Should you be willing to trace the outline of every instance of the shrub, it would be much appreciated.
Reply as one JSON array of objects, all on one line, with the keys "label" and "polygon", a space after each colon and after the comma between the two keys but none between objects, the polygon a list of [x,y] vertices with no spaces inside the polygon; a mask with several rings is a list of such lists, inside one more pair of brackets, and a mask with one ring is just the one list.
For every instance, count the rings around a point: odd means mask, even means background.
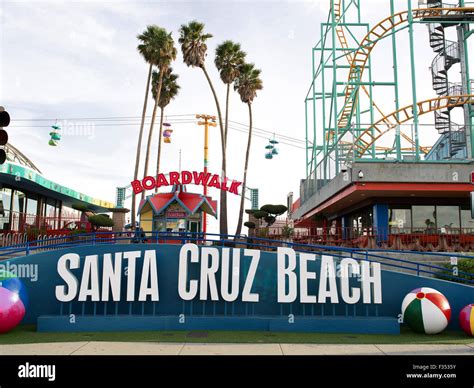
[{"label": "shrub", "polygon": [[88,220],[94,228],[95,229],[102,227],[112,227],[114,224],[113,220],[107,215],[105,214],[96,214],[98,215],[93,215],[89,217],[88,216]]},{"label": "shrub", "polygon": [[276,220],[276,217],[272,215],[269,215],[264,218],[264,219],[267,224],[267,226],[271,226]]},{"label": "shrub", "polygon": [[83,204],[77,203],[78,204],[74,204],[73,203],[72,208],[75,210],[79,211],[84,212],[89,210],[88,206]]},{"label": "shrub", "polygon": [[32,241],[37,240],[39,235],[42,234],[43,231],[38,228],[30,228],[26,230],[28,242],[29,241]]},{"label": "shrub", "polygon": [[263,206],[259,209],[262,211],[264,211],[270,214],[277,216],[281,215],[287,211],[287,207],[283,205],[274,205],[268,204]]},{"label": "shrub", "polygon": [[87,233],[87,230],[83,229],[74,229],[70,231],[70,235],[76,235],[83,234]]},{"label": "shrub", "polygon": [[244,225],[245,226],[250,229],[255,229],[256,226],[254,222],[245,222]]},{"label": "shrub", "polygon": [[294,232],[294,228],[290,227],[289,225],[285,225],[282,229],[282,235],[287,238],[293,236]]},{"label": "shrub", "polygon": [[268,212],[261,210],[259,210],[255,212],[254,215],[255,218],[260,219],[267,217],[269,215]]},{"label": "shrub", "polygon": [[452,270],[453,266],[448,263],[441,264],[444,267],[448,269],[439,271],[439,275],[435,275],[435,277],[441,279],[454,281],[455,282],[472,284],[466,280],[474,281],[474,258],[470,259],[465,259],[459,259],[457,267],[459,271],[470,273],[472,275],[460,274],[458,275],[458,279],[454,279],[449,277],[441,276],[444,274],[453,276]]}]

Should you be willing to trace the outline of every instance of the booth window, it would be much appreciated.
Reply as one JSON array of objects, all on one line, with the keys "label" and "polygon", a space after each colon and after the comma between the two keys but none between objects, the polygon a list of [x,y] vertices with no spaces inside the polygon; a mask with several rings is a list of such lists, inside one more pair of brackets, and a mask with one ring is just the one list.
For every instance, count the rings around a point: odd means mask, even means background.
[{"label": "booth window", "polygon": [[391,233],[410,233],[412,225],[411,218],[411,208],[393,208],[389,210],[389,225]]},{"label": "booth window", "polygon": [[436,206],[437,216],[437,225],[441,233],[451,233],[456,230],[460,227],[460,216],[459,211],[460,211],[458,206]]},{"label": "booth window", "polygon": [[431,233],[436,231],[436,211],[435,206],[412,206],[412,214],[413,232],[426,232]]},{"label": "booth window", "polygon": [[471,210],[469,209],[461,209],[461,221],[462,233],[469,234],[474,234],[474,219],[471,218]]}]

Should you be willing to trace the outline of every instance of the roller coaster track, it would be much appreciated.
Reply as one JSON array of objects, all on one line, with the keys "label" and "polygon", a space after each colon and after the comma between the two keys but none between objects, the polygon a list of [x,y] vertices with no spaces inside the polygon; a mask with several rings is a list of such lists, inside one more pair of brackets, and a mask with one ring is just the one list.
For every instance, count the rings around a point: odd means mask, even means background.
[{"label": "roller coaster track", "polygon": [[41,174],[41,172],[37,166],[27,157],[19,150],[10,143],[7,143],[4,148],[7,155],[7,159],[16,163],[18,163],[22,165],[32,169],[37,172]]},{"label": "roller coaster track", "polygon": [[[349,161],[356,151],[356,157],[360,157],[381,137],[394,128],[388,125],[386,129],[380,128],[388,120],[393,120],[400,124],[413,119],[413,115],[414,105],[408,105],[380,119],[362,132],[357,139],[355,139],[352,146],[346,155]],[[450,109],[467,104],[474,104],[474,94],[468,95],[443,96],[426,100],[421,102],[417,102],[418,115],[422,115],[443,109]],[[375,135],[371,135],[373,131]]]},{"label": "roller coaster track", "polygon": [[[348,128],[358,93],[356,86],[363,74],[369,57],[377,42],[401,24],[408,22],[409,18],[409,11],[402,11],[386,18],[381,21],[369,31],[363,39],[359,47],[353,56],[351,54],[351,61],[347,84],[345,92],[345,100],[343,109],[337,124],[339,128],[344,130]],[[474,15],[474,7],[455,7],[451,8],[429,8],[415,9],[410,12],[413,19],[435,18],[438,17],[469,15]],[[384,116],[376,123],[384,123],[388,125],[386,121],[390,118],[394,118],[396,122],[399,122],[393,114]],[[339,3],[339,14],[340,12],[340,1]],[[397,112],[403,111],[403,108]],[[340,139],[344,134],[342,132]]]},{"label": "roller coaster track", "polygon": [[[353,61],[353,57],[352,53],[349,49],[346,36],[345,37],[344,27],[340,24],[340,20],[342,16],[341,9],[341,0],[334,0],[334,12],[336,24],[336,34],[338,39],[341,46],[345,50],[345,56],[350,66]],[[415,142],[408,136],[401,131],[400,130],[400,135],[406,140],[413,146],[415,146]],[[385,115],[373,99],[372,104],[375,109],[384,117]],[[366,87],[363,84],[361,87],[363,91],[370,100],[371,96]],[[427,147],[419,146],[420,151],[424,153],[428,153],[431,147]],[[331,140],[334,134],[334,131],[330,131],[328,134],[328,139]],[[395,128],[397,124],[389,122],[386,122],[387,125],[391,125]]]}]

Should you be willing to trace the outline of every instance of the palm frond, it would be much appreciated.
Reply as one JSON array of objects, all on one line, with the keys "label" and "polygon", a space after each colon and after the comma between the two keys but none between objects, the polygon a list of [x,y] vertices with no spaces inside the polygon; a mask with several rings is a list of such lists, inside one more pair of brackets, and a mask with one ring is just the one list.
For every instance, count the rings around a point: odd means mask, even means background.
[{"label": "palm frond", "polygon": [[[173,73],[173,69],[169,66],[163,73],[162,85],[160,95],[160,100],[158,104],[159,108],[164,108],[177,96],[179,92],[180,86],[177,81],[179,77],[177,74]],[[152,91],[153,97],[156,101],[157,90],[157,86],[159,82],[160,72],[155,70],[152,74]]]},{"label": "palm frond", "polygon": [[215,63],[220,75],[221,80],[226,84],[232,83],[238,77],[240,73],[239,69],[243,65],[245,60],[246,54],[241,48],[240,44],[229,40],[225,41],[216,48]]},{"label": "palm frond", "polygon": [[260,77],[261,73],[261,69],[256,69],[254,64],[244,63],[239,69],[240,74],[237,78],[234,83],[234,90],[238,92],[240,96],[242,102],[247,103],[252,103],[254,98],[257,96],[257,91],[263,89],[263,83]]},{"label": "palm frond", "polygon": [[179,30],[180,36],[178,41],[181,47],[184,62],[187,66],[198,67],[203,67],[207,53],[207,48],[206,41],[212,37],[212,34],[205,34],[204,32],[205,25],[194,20],[186,24],[181,25]]}]

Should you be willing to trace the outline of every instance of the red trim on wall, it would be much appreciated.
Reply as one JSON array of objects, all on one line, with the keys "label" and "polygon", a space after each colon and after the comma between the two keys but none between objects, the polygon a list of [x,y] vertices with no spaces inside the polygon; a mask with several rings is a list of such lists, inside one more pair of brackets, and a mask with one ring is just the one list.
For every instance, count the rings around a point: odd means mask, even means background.
[{"label": "red trim on wall", "polygon": [[463,193],[461,192],[470,193],[473,189],[473,185],[469,183],[392,183],[386,182],[382,183],[378,182],[356,182],[345,189],[327,200],[314,209],[305,214],[302,218],[308,218],[319,213],[330,206],[336,203],[355,192],[372,192],[376,195],[380,191],[391,191],[392,193],[409,191],[414,192],[439,192],[443,193],[450,192]]},{"label": "red trim on wall", "polygon": [[440,191],[444,192],[448,191],[457,192],[469,192],[473,191],[473,186],[469,183],[372,183],[356,182],[355,184],[358,188],[358,190],[380,190],[403,191]]}]

